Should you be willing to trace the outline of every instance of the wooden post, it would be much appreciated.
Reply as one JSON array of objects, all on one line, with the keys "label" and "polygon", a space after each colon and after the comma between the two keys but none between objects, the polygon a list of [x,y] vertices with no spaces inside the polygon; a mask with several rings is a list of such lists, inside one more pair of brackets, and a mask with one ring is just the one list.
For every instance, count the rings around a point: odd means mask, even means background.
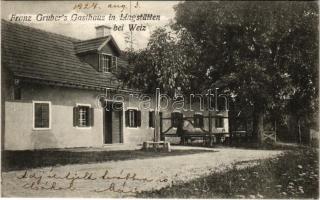
[{"label": "wooden post", "polygon": [[277,129],[276,120],[275,122],[275,143],[277,139]]},{"label": "wooden post", "polygon": [[258,125],[258,136],[257,134],[258,138],[258,141],[260,144],[263,143],[264,135],[264,115],[262,114],[261,113],[258,117],[259,124],[263,127],[259,127]]},{"label": "wooden post", "polygon": [[163,118],[162,113],[159,112],[160,122],[160,138],[161,140],[165,140],[163,132]]},{"label": "wooden post", "polygon": [[212,146],[213,141],[211,140],[213,140],[212,135],[212,122],[211,117],[211,113],[209,110],[209,146]]},{"label": "wooden post", "polygon": [[217,113],[218,109],[218,92],[217,92],[219,88],[215,88],[215,110]]},{"label": "wooden post", "polygon": [[246,126],[245,127],[246,131],[245,129],[246,133],[246,137],[245,135],[246,139],[246,142],[249,142],[248,129],[248,119],[245,119]]},{"label": "wooden post", "polygon": [[298,121],[298,128],[299,140],[300,145],[302,142],[301,131],[300,118]]},{"label": "wooden post", "polygon": [[154,137],[154,142],[159,142],[160,140],[160,126],[159,128],[160,122],[159,117],[160,101],[160,89],[158,88],[156,88],[156,99],[155,103],[156,101],[155,110],[155,120]]}]

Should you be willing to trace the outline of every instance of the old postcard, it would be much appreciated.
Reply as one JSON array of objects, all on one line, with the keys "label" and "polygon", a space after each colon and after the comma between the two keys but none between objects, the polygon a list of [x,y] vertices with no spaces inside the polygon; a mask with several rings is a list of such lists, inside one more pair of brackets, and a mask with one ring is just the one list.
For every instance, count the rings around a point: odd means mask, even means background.
[{"label": "old postcard", "polygon": [[319,198],[319,165],[318,160],[319,116],[319,8],[317,2],[292,1],[1,1],[1,197],[37,197],[160,198],[259,199],[282,198],[286,199]]}]

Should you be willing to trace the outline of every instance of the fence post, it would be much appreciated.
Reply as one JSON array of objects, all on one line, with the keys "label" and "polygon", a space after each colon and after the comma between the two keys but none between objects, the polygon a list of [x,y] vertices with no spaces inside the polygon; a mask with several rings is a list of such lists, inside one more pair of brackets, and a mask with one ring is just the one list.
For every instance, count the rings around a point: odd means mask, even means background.
[{"label": "fence post", "polygon": [[160,118],[160,136],[161,140],[162,140],[166,139],[164,138],[163,129],[163,117],[161,112],[159,112]]},{"label": "fence post", "polygon": [[275,143],[277,140],[277,125],[275,120]]},{"label": "fence post", "polygon": [[245,119],[245,141],[248,142],[249,142],[248,132],[247,127],[248,121],[249,120]]},{"label": "fence post", "polygon": [[301,128],[300,119],[298,119],[298,128],[299,140],[299,144],[303,143],[302,142],[301,132]]},{"label": "fence post", "polygon": [[209,111],[209,138],[210,136],[209,142],[209,146],[211,146],[213,142],[212,139],[213,139],[212,136],[212,124],[211,115],[211,111]]},{"label": "fence post", "polygon": [[154,140],[155,142],[159,142],[161,138],[159,137],[161,137],[159,131],[160,131],[159,124],[159,116],[160,100],[160,89],[158,88],[156,88],[156,97],[155,114],[155,121],[154,136]]}]

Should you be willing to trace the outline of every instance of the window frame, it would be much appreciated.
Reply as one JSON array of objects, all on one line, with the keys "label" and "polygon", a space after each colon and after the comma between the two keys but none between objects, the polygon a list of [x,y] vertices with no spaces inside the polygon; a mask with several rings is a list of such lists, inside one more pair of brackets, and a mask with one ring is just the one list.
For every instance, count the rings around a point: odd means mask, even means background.
[{"label": "window frame", "polygon": [[[127,110],[128,112],[128,116],[129,114],[128,118],[129,122],[128,120],[128,124],[127,128],[138,128],[138,122],[136,117],[136,119],[134,118],[136,114],[134,113],[139,111],[138,110],[137,108],[128,108]],[[132,124],[136,126],[132,126],[131,127],[130,122],[131,117],[130,119],[131,114],[129,113],[133,113],[133,120],[134,124]],[[135,112],[130,112],[130,111],[134,111]]]},{"label": "window frame", "polygon": [[[77,102],[76,107],[88,107],[88,111],[87,116],[89,113],[91,108],[91,104],[86,104],[78,103]],[[74,127],[78,129],[91,129],[92,127],[92,126],[89,121],[87,121],[87,125],[89,122],[89,126],[78,126],[80,125],[75,126]],[[78,114],[79,114],[78,118],[79,116],[79,121],[80,119],[80,109]],[[88,117],[87,120],[89,120]],[[80,120],[79,123],[80,124]]]},{"label": "window frame", "polygon": [[[32,119],[33,126],[32,124],[33,130],[51,130],[52,126],[51,128],[52,120],[52,112],[51,101],[32,101],[33,107],[33,121]],[[44,104],[48,104],[49,106],[49,127],[35,127],[35,104],[38,104],[36,103]]]},{"label": "window frame", "polygon": [[[223,129],[224,127],[224,117],[216,117],[215,120],[215,128],[217,129],[220,128],[218,129]],[[217,124],[217,120],[221,120],[223,122],[221,124],[223,125],[218,127]]]},{"label": "window frame", "polygon": [[[117,70],[118,66],[117,62],[118,64],[118,57],[116,56],[112,56],[111,61],[111,67],[115,67],[115,70]],[[114,65],[116,66],[113,66]]]},{"label": "window frame", "polygon": [[[204,118],[203,113],[197,112],[196,113],[195,112],[193,116],[194,120],[194,128],[204,128]],[[198,119],[202,120],[202,125],[200,120],[199,123],[200,124],[196,124],[196,116],[200,116],[202,117]]]},{"label": "window frame", "polygon": [[[179,113],[177,114],[181,115],[182,119],[182,124],[183,122],[183,117],[184,117],[182,112],[179,110],[176,110],[172,111],[170,116],[171,120],[171,126],[174,128],[178,128],[178,126],[179,124],[174,124],[179,122],[174,121],[177,120],[173,118],[173,113]],[[174,125],[178,125],[176,126]]]},{"label": "window frame", "polygon": [[[111,54],[105,53],[99,53],[99,68],[102,73],[111,73],[111,69],[113,68],[113,61],[115,57],[115,67],[117,70],[118,61],[118,57]],[[105,68],[109,70],[107,71],[102,70],[104,69],[104,65],[103,64],[104,62],[102,62],[104,57],[108,57],[111,59],[106,59],[108,62],[105,63],[108,63],[108,66],[109,67]]]},{"label": "window frame", "polygon": [[[143,126],[142,123],[142,111],[137,108],[139,107],[127,107],[124,111],[124,122],[125,128],[134,129],[141,128]],[[130,116],[129,112],[130,110],[134,110],[136,113],[136,118],[137,116],[135,124],[137,126],[130,126]],[[128,114],[128,120],[127,117],[127,112]]]}]

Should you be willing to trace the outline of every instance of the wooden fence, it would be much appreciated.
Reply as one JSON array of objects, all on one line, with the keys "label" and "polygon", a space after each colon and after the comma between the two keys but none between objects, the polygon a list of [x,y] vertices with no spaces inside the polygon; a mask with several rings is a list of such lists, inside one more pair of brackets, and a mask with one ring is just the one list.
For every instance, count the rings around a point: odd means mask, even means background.
[{"label": "wooden fence", "polygon": [[[194,128],[195,128],[195,124],[194,123],[196,119],[196,116],[188,117],[183,117],[183,113],[179,113],[178,115],[173,115],[170,117],[162,117],[162,114],[160,114],[160,132],[161,140],[164,140],[166,136],[167,137],[180,137],[181,139],[181,143],[186,144],[190,138],[190,140],[198,138],[202,139],[206,145],[207,144],[211,145],[216,141],[221,141],[221,138],[229,138],[230,134],[229,133],[224,131],[218,132],[213,132],[212,129],[212,120],[214,120],[217,118],[228,118],[228,117],[217,115],[212,115],[210,112],[208,116],[202,116],[202,119],[208,119],[208,130],[206,130],[203,126],[197,127],[202,131],[200,131],[189,133],[185,130],[183,130],[183,125],[185,121],[189,122],[192,126]],[[163,121],[165,120],[170,120],[171,122],[171,126],[170,126],[165,130],[163,130]],[[166,134],[173,128],[177,128],[176,134]],[[229,139],[226,139],[225,143],[229,143]]]}]

